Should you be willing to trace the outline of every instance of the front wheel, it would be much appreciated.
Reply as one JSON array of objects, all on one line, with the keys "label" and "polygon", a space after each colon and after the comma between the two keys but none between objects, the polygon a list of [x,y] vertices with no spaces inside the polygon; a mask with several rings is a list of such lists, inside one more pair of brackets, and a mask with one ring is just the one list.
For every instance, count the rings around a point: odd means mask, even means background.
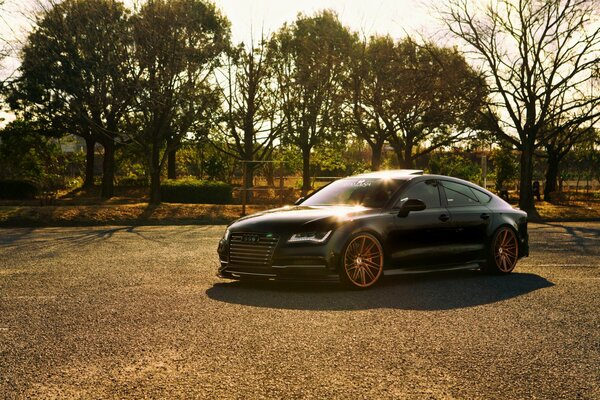
[{"label": "front wheel", "polygon": [[484,270],[494,273],[503,274],[507,274],[513,271],[517,263],[519,251],[518,246],[518,240],[515,231],[508,227],[502,227],[495,232],[488,250],[488,258]]},{"label": "front wheel", "polygon": [[376,284],[383,272],[384,257],[382,247],[377,238],[370,234],[366,233],[362,233],[353,237],[346,246],[343,255],[341,269],[341,273],[342,281],[352,287],[360,289],[366,289]]}]

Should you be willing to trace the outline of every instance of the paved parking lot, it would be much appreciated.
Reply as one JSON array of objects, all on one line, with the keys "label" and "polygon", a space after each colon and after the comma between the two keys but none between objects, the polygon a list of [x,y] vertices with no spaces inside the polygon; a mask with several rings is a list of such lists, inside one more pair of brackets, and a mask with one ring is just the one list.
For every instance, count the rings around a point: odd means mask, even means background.
[{"label": "paved parking lot", "polygon": [[216,279],[216,244],[225,227],[219,226],[11,229],[0,229],[0,398],[171,398],[175,397],[238,398],[529,398],[600,398],[600,223],[531,224],[531,256],[520,263],[515,273],[506,277],[487,276],[474,271],[391,278],[368,292],[347,291],[335,285],[241,284]]}]

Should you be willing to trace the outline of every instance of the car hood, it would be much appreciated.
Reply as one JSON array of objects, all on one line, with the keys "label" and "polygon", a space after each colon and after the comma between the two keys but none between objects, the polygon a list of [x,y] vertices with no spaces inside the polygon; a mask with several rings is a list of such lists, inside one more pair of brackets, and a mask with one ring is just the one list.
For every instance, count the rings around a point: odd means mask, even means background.
[{"label": "car hood", "polygon": [[377,212],[375,209],[351,206],[303,206],[289,206],[265,211],[246,216],[239,219],[230,225],[229,229],[233,232],[264,232],[283,233],[281,232],[293,233],[297,231],[306,231],[324,229],[331,229],[340,224],[363,215]]}]

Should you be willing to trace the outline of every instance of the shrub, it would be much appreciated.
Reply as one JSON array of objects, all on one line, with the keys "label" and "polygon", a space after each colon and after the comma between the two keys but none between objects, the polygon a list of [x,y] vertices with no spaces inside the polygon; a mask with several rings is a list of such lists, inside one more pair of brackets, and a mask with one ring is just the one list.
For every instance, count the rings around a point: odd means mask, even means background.
[{"label": "shrub", "polygon": [[20,180],[0,180],[0,198],[4,199],[19,200],[31,199],[35,198],[37,193],[37,189],[36,185],[28,181]]},{"label": "shrub", "polygon": [[472,182],[476,182],[480,181],[481,175],[481,168],[478,163],[475,162],[470,159],[459,154],[444,154],[440,155],[436,154],[432,154],[428,165],[430,173],[435,174],[445,175],[467,180]]},{"label": "shrub", "polygon": [[0,131],[0,179],[37,182],[42,182],[47,174],[66,175],[67,163],[57,140],[51,137],[44,136],[42,128],[30,121],[14,120]]},{"label": "shrub", "polygon": [[510,150],[501,149],[494,152],[492,156],[492,159],[494,166],[496,178],[495,179],[495,188],[497,192],[508,186],[510,182],[518,178],[519,170],[518,161]]},{"label": "shrub", "polygon": [[232,186],[223,182],[219,182],[189,179],[183,179],[181,180],[165,180],[161,185],[161,199],[166,202],[208,204],[226,204],[231,203],[232,197]]},{"label": "shrub", "polygon": [[146,187],[148,186],[148,182],[147,178],[143,177],[132,176],[128,176],[126,177],[122,177],[118,179],[117,184],[120,187]]}]

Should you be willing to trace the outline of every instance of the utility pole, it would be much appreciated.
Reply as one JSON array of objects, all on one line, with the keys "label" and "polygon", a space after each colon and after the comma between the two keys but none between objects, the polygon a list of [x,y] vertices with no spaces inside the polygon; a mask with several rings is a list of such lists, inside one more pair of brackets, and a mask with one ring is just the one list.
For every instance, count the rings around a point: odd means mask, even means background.
[{"label": "utility pole", "polygon": [[484,153],[484,155],[482,155],[481,164],[482,176],[483,184],[483,188],[487,189],[487,157]]}]

